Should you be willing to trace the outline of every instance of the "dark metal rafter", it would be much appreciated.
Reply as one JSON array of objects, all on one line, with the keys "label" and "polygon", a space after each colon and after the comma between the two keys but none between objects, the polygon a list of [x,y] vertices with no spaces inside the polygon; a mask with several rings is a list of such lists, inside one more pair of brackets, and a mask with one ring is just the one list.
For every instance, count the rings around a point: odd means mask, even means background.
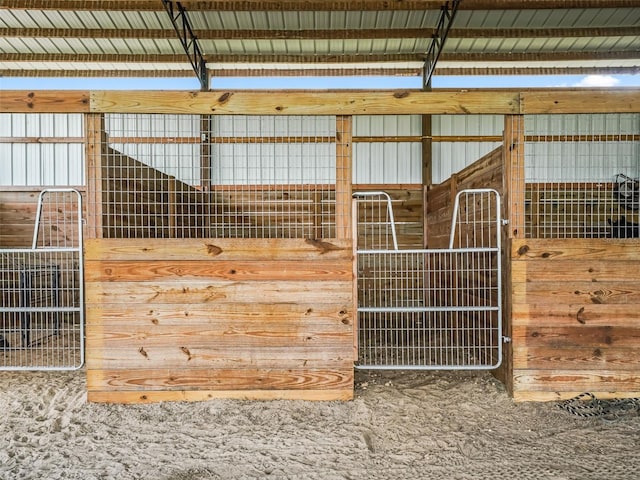
[{"label": "dark metal rafter", "polygon": [[461,0],[454,0],[451,2],[447,1],[441,7],[441,11],[437,27],[435,32],[432,36],[432,40],[425,60],[423,76],[423,90],[430,90],[432,78],[437,63],[456,15]]},{"label": "dark metal rafter", "polygon": [[174,2],[170,0],[161,0],[187,55],[194,71],[201,85],[201,90],[205,91],[209,90],[209,75],[204,57],[190,23],[185,9],[180,2]]}]

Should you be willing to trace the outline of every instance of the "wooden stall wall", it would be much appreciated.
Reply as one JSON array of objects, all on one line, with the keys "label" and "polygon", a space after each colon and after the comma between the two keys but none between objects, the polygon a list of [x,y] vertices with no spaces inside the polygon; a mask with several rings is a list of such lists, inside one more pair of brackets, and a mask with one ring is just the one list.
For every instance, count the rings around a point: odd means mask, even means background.
[{"label": "wooden stall wall", "polygon": [[425,216],[424,220],[426,228],[425,248],[447,248],[449,244],[454,201],[457,193],[463,189],[484,188],[493,188],[502,195],[504,190],[503,183],[504,167],[502,147],[499,147],[470,165],[440,184],[434,185],[426,192],[425,205]]},{"label": "wooden stall wall", "polygon": [[640,310],[640,281],[636,272],[640,271],[640,250],[636,239],[514,239],[511,252],[512,260],[513,395],[517,401],[555,400],[569,398],[587,391],[599,397],[640,397],[640,322],[637,315]]},{"label": "wooden stall wall", "polygon": [[353,357],[352,248],[350,240],[266,239],[257,240],[211,239],[164,239],[160,242],[125,239],[93,239],[86,241],[87,355],[88,400],[102,402],[143,402],[167,400],[199,400],[216,397],[264,399],[279,398],[325,400],[353,398]]}]

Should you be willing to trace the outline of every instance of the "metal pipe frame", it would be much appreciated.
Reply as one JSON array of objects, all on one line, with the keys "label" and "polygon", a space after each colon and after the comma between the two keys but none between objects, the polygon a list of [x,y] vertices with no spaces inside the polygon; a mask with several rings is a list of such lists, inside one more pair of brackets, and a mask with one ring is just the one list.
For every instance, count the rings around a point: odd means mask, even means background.
[{"label": "metal pipe frame", "polygon": [[[447,1],[441,8],[441,12],[435,33],[432,36],[432,40],[426,56],[423,72],[423,90],[431,90],[432,77],[435,71],[436,65],[442,51],[457,12],[461,0],[453,0],[452,2]],[[451,3],[451,8],[448,6]]]},{"label": "metal pipe frame", "polygon": [[209,90],[209,77],[205,59],[204,58],[196,36],[193,31],[186,10],[180,2],[174,2],[170,0],[162,0],[162,2],[188,58],[195,73],[200,83],[202,92]]}]

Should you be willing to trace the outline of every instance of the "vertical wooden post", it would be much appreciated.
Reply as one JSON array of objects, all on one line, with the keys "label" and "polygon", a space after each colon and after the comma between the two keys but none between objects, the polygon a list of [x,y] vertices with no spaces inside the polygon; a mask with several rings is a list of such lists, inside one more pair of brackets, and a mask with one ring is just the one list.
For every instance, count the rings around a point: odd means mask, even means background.
[{"label": "vertical wooden post", "polygon": [[433,175],[432,170],[432,115],[422,115],[422,174],[423,196],[423,246],[428,249],[428,224],[426,220],[427,216],[428,192],[432,184]]},{"label": "vertical wooden post", "polygon": [[352,206],[352,116],[336,116],[336,190],[335,194],[336,198],[335,218],[336,226],[336,238],[345,239],[351,238],[352,234],[351,222],[352,220],[351,210]]},{"label": "vertical wooden post", "polygon": [[524,115],[505,115],[503,147],[505,172],[504,181],[505,213],[509,223],[508,238],[524,238],[525,232],[524,228],[525,216],[525,165],[524,152],[525,146]]},{"label": "vertical wooden post", "polygon": [[84,116],[85,144],[85,172],[87,183],[87,216],[86,233],[85,238],[103,238],[103,201],[105,200],[103,196],[103,161],[107,148],[107,142],[103,114],[95,114],[91,113]]}]

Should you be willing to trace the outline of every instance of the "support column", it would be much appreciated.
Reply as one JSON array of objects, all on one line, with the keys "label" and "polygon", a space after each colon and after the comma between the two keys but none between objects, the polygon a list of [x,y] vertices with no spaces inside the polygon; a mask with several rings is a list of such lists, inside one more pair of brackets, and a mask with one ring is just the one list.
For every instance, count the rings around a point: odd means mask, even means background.
[{"label": "support column", "polygon": [[428,248],[428,225],[426,220],[427,216],[428,198],[428,192],[432,184],[432,172],[433,167],[432,163],[433,159],[432,152],[432,115],[422,115],[422,174],[423,196],[423,244],[424,248]]},{"label": "support column", "polygon": [[504,178],[504,197],[506,217],[509,221],[508,232],[508,238],[524,238],[525,232],[525,165],[524,150],[525,146],[524,115],[504,115],[504,136],[503,145],[505,173]]},{"label": "support column", "polygon": [[352,216],[351,212],[352,208],[352,116],[336,116],[336,187],[335,194],[336,200],[335,216],[336,228],[336,238],[347,239],[352,237],[352,225],[351,227]]},{"label": "support column", "polygon": [[103,238],[103,158],[106,154],[107,148],[107,140],[104,123],[104,114],[85,114],[84,119],[85,141],[85,173],[87,184],[87,218],[85,238]]}]

